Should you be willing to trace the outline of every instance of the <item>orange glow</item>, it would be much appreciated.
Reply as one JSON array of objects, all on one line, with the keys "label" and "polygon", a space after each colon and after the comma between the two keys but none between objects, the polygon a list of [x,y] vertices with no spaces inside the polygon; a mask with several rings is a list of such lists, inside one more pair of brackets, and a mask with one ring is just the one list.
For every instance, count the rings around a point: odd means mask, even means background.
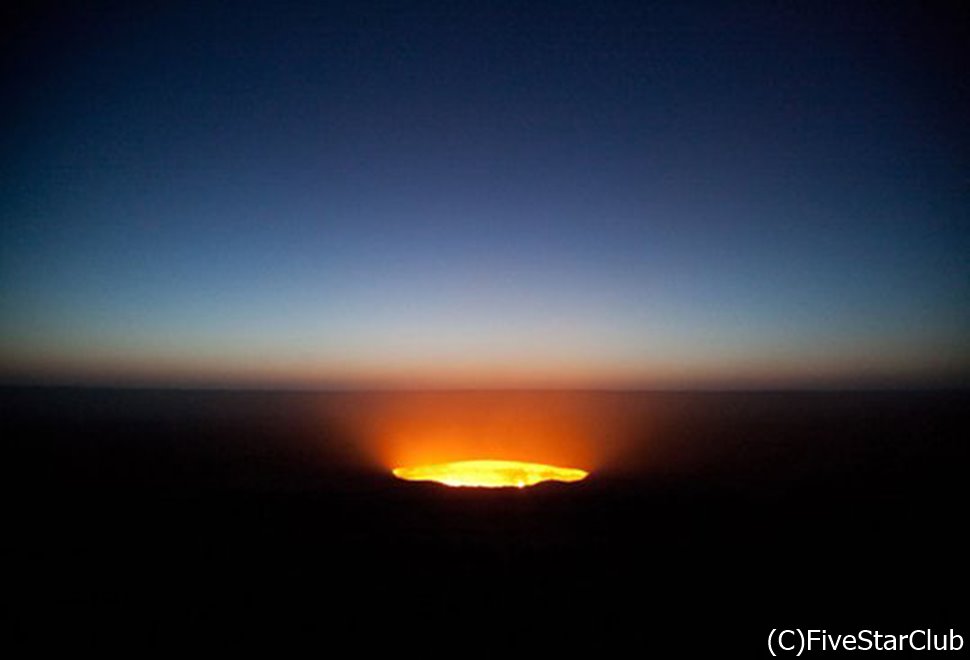
[{"label": "orange glow", "polygon": [[393,474],[401,479],[412,481],[433,481],[455,487],[484,487],[488,488],[511,487],[522,488],[546,481],[575,482],[585,478],[589,474],[582,469],[560,467],[535,463],[499,460],[472,460],[393,469]]},{"label": "orange glow", "polygon": [[446,392],[416,391],[412,392],[378,392],[365,394],[329,395],[315,404],[324,423],[338,423],[347,441],[340,446],[360,451],[365,460],[390,472],[395,467],[439,464],[476,458],[509,459],[553,466],[575,466],[594,471],[604,467],[624,454],[626,445],[641,439],[648,420],[652,424],[653,411],[639,398],[623,393],[592,394],[585,392],[537,391],[468,391]]}]

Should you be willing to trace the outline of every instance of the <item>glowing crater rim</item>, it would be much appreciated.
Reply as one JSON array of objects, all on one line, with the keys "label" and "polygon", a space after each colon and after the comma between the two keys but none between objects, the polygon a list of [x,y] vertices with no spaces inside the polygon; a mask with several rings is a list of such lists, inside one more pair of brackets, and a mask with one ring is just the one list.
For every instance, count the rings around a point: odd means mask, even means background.
[{"label": "glowing crater rim", "polygon": [[394,468],[392,472],[398,478],[410,481],[432,481],[454,487],[505,488],[510,487],[523,488],[547,481],[576,482],[585,479],[589,473],[581,469],[526,462],[503,460],[469,460],[436,464]]}]

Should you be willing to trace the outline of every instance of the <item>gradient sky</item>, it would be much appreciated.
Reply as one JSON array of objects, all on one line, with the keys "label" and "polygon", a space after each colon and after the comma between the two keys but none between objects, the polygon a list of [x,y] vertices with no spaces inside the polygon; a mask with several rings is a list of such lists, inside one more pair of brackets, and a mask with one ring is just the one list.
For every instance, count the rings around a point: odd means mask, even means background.
[{"label": "gradient sky", "polygon": [[711,387],[966,383],[970,367],[970,162],[967,12],[931,3],[616,3],[384,3],[188,2],[137,9],[122,1],[69,9],[6,10],[0,251],[0,378],[7,382],[300,386],[443,385]]}]

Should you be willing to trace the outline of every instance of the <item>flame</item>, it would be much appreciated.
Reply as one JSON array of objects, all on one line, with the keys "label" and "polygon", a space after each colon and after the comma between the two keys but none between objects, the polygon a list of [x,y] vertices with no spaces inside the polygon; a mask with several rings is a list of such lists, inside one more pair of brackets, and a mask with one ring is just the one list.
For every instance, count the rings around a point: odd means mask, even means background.
[{"label": "flame", "polygon": [[393,474],[400,479],[412,481],[433,481],[454,487],[484,487],[489,488],[512,487],[524,488],[545,481],[573,482],[582,480],[589,474],[582,469],[560,467],[535,463],[501,460],[470,460],[412,467],[400,467],[393,470]]}]

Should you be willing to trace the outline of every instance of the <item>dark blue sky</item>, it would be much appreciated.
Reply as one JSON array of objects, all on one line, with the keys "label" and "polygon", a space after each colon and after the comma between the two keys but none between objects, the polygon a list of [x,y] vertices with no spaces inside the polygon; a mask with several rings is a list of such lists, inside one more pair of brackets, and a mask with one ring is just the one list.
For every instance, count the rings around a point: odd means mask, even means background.
[{"label": "dark blue sky", "polygon": [[0,253],[0,376],[9,381],[338,386],[384,385],[770,386],[964,383],[970,368],[970,275],[967,11],[933,3],[360,3],[194,2],[136,9],[129,3],[14,12],[7,19]]}]

